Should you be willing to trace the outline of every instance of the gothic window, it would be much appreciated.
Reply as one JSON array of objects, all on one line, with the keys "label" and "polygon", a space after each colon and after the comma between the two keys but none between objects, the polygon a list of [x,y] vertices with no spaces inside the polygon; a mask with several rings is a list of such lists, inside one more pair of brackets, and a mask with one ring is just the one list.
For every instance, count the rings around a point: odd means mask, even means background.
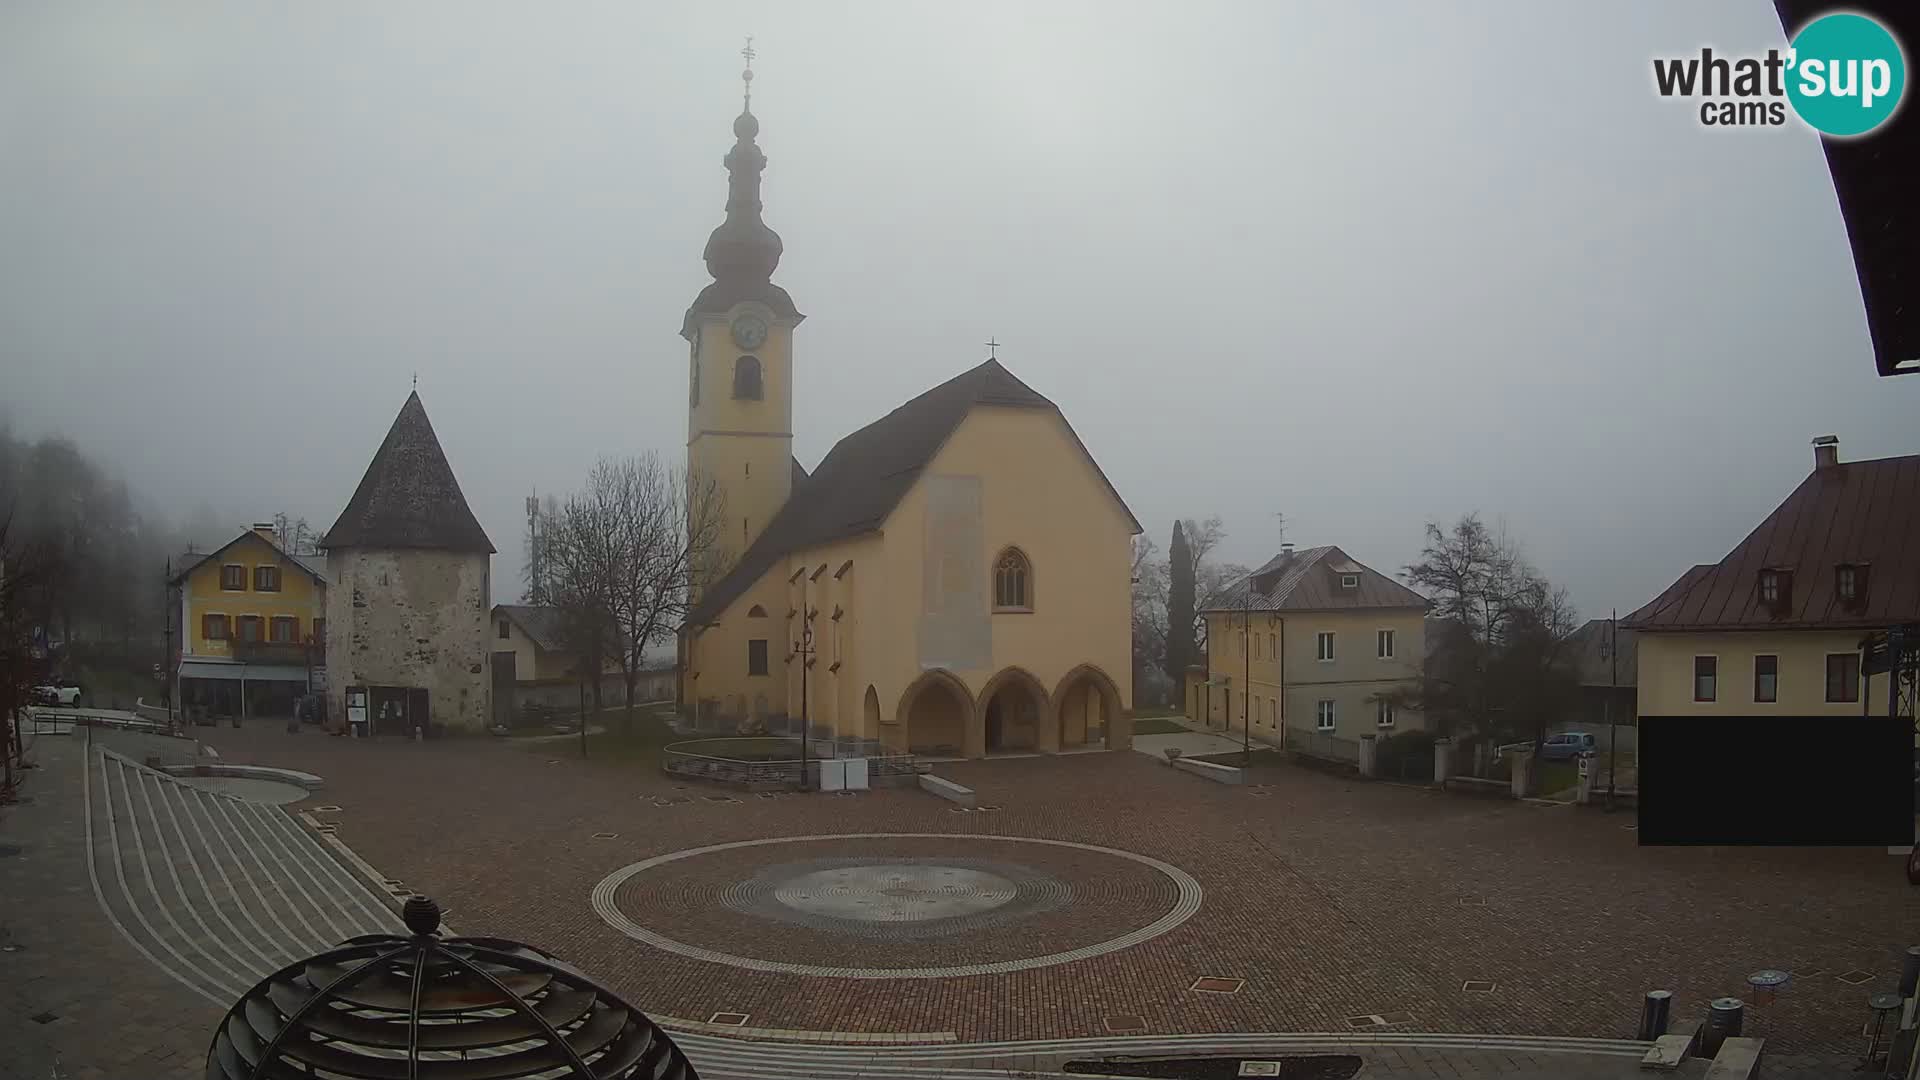
[{"label": "gothic window", "polygon": [[997,558],[994,569],[994,610],[1028,611],[1032,609],[1032,572],[1029,560],[1018,548],[1008,548]]},{"label": "gothic window", "polygon": [[763,398],[761,362],[754,356],[741,356],[736,361],[734,374],[733,397],[737,399],[759,400]]},{"label": "gothic window", "polygon": [[749,618],[763,618],[767,617],[764,607],[760,605],[753,605],[747,613]]}]

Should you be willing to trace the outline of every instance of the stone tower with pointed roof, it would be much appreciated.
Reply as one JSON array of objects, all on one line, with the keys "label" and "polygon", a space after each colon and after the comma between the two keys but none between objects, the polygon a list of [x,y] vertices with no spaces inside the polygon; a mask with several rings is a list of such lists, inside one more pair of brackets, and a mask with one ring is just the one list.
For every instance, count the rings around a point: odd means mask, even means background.
[{"label": "stone tower with pointed roof", "polygon": [[809,731],[812,757],[895,751],[980,757],[994,752],[1127,747],[1131,698],[1131,538],[1140,527],[1057,406],[991,356],[839,441],[809,476],[793,458],[792,333],[803,317],[771,277],[782,255],[782,240],[761,220],[759,120],[746,108],[733,122],[726,218],[710,236],[703,255],[711,279],[687,311],[680,331],[690,344],[689,472],[712,478],[725,496],[720,575],[703,583],[680,634],[680,702],[698,725],[717,732]]},{"label": "stone tower with pointed roof", "polygon": [[490,607],[490,559],[495,549],[468,506],[416,391],[407,399],[347,505],[324,538],[328,584],[326,653],[331,716],[348,717],[349,694],[365,693],[365,709],[377,732],[402,733],[419,721],[430,729],[486,730],[491,714],[487,632]]}]

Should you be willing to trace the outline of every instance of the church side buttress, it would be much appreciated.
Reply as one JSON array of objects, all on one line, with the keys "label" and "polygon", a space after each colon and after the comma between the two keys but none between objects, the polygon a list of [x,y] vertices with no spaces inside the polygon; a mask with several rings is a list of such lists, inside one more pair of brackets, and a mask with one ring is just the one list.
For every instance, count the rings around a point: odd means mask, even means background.
[{"label": "church side buttress", "polygon": [[718,541],[726,556],[716,571],[728,569],[764,530],[792,493],[792,333],[803,318],[785,291],[769,280],[783,252],[780,237],[761,219],[760,183],[767,160],[755,141],[760,124],[750,111],[751,48],[742,51],[748,60],[746,101],[732,128],[737,140],[723,160],[730,179],[725,221],[711,233],[703,255],[712,280],[688,309],[681,334],[689,343],[688,469],[695,484],[709,477],[725,496]]}]

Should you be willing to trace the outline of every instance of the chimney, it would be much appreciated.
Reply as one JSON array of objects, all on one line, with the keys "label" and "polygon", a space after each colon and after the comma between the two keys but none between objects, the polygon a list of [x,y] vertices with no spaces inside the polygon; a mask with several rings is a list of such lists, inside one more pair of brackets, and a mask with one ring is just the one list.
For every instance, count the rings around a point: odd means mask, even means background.
[{"label": "chimney", "polygon": [[276,530],[273,522],[255,522],[250,529],[257,535],[271,543],[276,543]]},{"label": "chimney", "polygon": [[1838,437],[1833,435],[1824,435],[1813,438],[1812,442],[1816,471],[1833,467],[1839,465],[1838,452]]}]

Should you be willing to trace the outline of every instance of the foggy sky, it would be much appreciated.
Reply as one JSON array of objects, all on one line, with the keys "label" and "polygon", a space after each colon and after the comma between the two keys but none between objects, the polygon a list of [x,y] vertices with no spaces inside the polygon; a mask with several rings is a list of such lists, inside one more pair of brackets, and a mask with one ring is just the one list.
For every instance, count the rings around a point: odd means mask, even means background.
[{"label": "foggy sky", "polygon": [[1473,510],[1503,522],[1588,616],[1641,605],[1693,563],[1718,560],[1804,476],[1813,435],[1837,433],[1845,460],[1914,452],[1920,377],[1876,380],[1846,237],[1815,135],[1802,127],[1715,131],[1651,89],[1650,58],[1782,43],[1771,4],[1332,3],[405,3],[101,5],[13,2],[0,11],[0,408],[21,433],[68,433],[164,506],[211,505],[237,529],[280,510],[330,526],[418,375],[420,393],[471,505],[498,547],[496,598],[517,594],[524,495],[575,487],[597,456],[684,451],[687,391],[681,313],[707,280],[700,249],[722,217],[743,35],[754,34],[767,219],[787,245],[776,279],[809,317],[796,334],[795,453],[811,469],[838,438],[983,358],[991,335],[1010,370],[1056,401],[1162,549],[1175,516],[1225,516],[1227,559],[1256,564],[1277,548],[1276,511],[1300,546],[1329,543],[1388,573],[1417,554],[1423,521]]}]

